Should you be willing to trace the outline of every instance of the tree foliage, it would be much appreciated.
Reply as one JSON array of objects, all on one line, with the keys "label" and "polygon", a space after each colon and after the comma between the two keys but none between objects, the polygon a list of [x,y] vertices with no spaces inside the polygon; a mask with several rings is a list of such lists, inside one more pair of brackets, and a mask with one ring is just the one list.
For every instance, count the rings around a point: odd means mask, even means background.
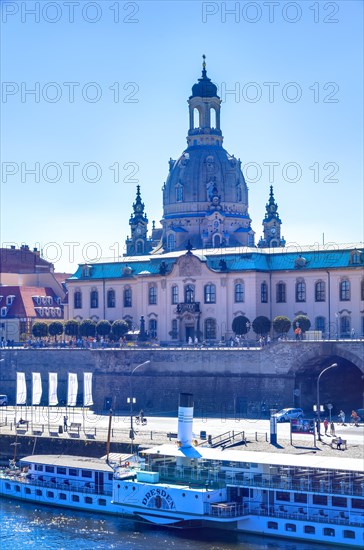
[{"label": "tree foliage", "polygon": [[288,333],[291,327],[291,322],[289,318],[284,316],[278,316],[274,318],[273,323],[273,327],[275,332],[279,334],[284,334]]},{"label": "tree foliage", "polygon": [[111,332],[114,338],[117,340],[122,337],[129,331],[129,327],[128,323],[124,320],[117,320],[112,323],[111,328]]},{"label": "tree foliage", "polygon": [[253,330],[257,335],[261,335],[262,336],[266,335],[270,332],[271,328],[271,323],[270,319],[264,316],[259,316],[253,321],[252,326]]},{"label": "tree foliage", "polygon": [[101,320],[97,323],[96,327],[96,331],[98,335],[105,337],[109,335],[111,330],[111,325],[109,321],[105,320]]},{"label": "tree foliage", "polygon": [[32,333],[34,337],[44,337],[48,336],[48,325],[46,322],[40,321],[35,321],[32,327]]},{"label": "tree foliage", "polygon": [[96,331],[96,323],[93,321],[89,319],[85,319],[81,321],[79,329],[80,335],[86,337],[95,337]]},{"label": "tree foliage", "polygon": [[311,323],[308,317],[304,315],[299,315],[294,318],[293,323],[293,328],[298,327],[303,331],[301,332],[305,332],[309,330],[311,326]]},{"label": "tree foliage", "polygon": [[49,324],[48,329],[49,335],[55,337],[55,339],[56,341],[56,337],[62,335],[64,331],[64,326],[63,322],[59,321],[54,321]]},{"label": "tree foliage", "polygon": [[250,327],[250,322],[248,318],[242,315],[235,318],[234,319],[232,323],[232,329],[235,334],[240,335],[246,335]]},{"label": "tree foliage", "polygon": [[80,323],[77,321],[73,319],[72,320],[68,320],[65,324],[65,326],[64,331],[67,336],[76,336],[76,338],[79,334],[79,331]]}]

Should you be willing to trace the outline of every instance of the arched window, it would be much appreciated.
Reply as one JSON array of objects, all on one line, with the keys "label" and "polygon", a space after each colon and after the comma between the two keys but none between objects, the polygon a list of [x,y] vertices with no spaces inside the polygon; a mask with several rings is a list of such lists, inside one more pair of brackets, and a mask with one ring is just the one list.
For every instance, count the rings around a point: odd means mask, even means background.
[{"label": "arched window", "polygon": [[326,298],[325,294],[325,282],[323,281],[319,281],[315,283],[315,301],[318,302],[325,302]]},{"label": "arched window", "polygon": [[107,307],[110,308],[115,308],[116,303],[115,298],[115,292],[113,289],[109,289],[107,292]]},{"label": "arched window", "polygon": [[304,281],[299,281],[297,282],[296,283],[296,302],[305,302],[306,300],[306,286]]},{"label": "arched window", "polygon": [[340,282],[340,301],[350,301],[350,282],[347,280],[345,280]]},{"label": "arched window", "polygon": [[267,303],[268,301],[268,286],[266,282],[265,281],[261,283],[261,303]]},{"label": "arched window", "polygon": [[348,315],[344,315],[340,317],[340,337],[344,338],[346,337],[350,337],[351,325],[351,319]]},{"label": "arched window", "polygon": [[175,247],[175,240],[174,233],[173,235],[172,233],[168,235],[167,241],[167,245],[168,251],[173,251]]},{"label": "arched window", "polygon": [[315,330],[317,331],[321,331],[323,335],[326,331],[326,322],[325,317],[320,316],[315,318]]},{"label": "arched window", "polygon": [[98,292],[96,289],[92,289],[90,295],[90,308],[98,308]]},{"label": "arched window", "polygon": [[157,287],[154,285],[153,285],[149,287],[149,305],[156,305],[157,303]]},{"label": "arched window", "polygon": [[181,184],[177,184],[175,187],[175,198],[176,202],[182,202],[183,200],[183,187]]},{"label": "arched window", "polygon": [[173,285],[171,291],[171,303],[174,304],[178,304],[179,300],[179,290],[177,285]]},{"label": "arched window", "polygon": [[194,108],[193,111],[193,125],[196,129],[200,127],[201,127],[201,119],[199,110],[196,108]]},{"label": "arched window", "polygon": [[215,340],[216,338],[216,320],[211,318],[209,318],[205,320],[204,327],[205,328],[204,332],[204,336],[206,340]]},{"label": "arched window", "polygon": [[151,319],[150,318],[148,327],[149,331],[149,336],[152,338],[157,338],[157,320],[155,319]]},{"label": "arched window", "polygon": [[240,282],[235,284],[234,298],[236,303],[243,302],[244,302],[244,283]]},{"label": "arched window", "polygon": [[194,285],[188,284],[190,285],[186,285],[184,289],[185,299],[185,303],[193,303],[195,300],[195,289]]},{"label": "arched window", "polygon": [[279,303],[286,303],[286,284],[282,282],[278,282],[276,286],[276,302]]},{"label": "arched window", "polygon": [[204,301],[206,304],[209,303],[216,303],[216,289],[215,285],[211,284],[207,284],[204,288]]},{"label": "arched window", "polygon": [[216,119],[217,121],[216,111],[214,107],[211,107],[210,110],[210,127],[212,128],[216,128],[217,126]]},{"label": "arched window", "polygon": [[136,243],[136,253],[139,254],[143,254],[144,252],[144,244],[142,240],[138,240]]},{"label": "arched window", "polygon": [[221,236],[219,234],[215,234],[213,237],[213,246],[216,248],[220,247],[221,243]]},{"label": "arched window", "polygon": [[81,309],[82,307],[82,292],[78,290],[74,292],[74,309]]},{"label": "arched window", "polygon": [[130,287],[128,287],[124,289],[123,297],[124,307],[132,307],[132,291]]},{"label": "arched window", "polygon": [[240,184],[238,184],[236,188],[236,198],[237,202],[241,202],[242,200],[242,189]]}]

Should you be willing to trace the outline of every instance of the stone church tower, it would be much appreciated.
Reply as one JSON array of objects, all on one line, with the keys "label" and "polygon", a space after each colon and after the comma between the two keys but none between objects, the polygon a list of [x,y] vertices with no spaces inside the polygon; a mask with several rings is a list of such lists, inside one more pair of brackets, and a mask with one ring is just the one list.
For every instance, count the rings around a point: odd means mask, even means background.
[{"label": "stone church tower", "polygon": [[248,189],[241,168],[241,161],[228,153],[223,147],[223,138],[220,126],[221,101],[217,93],[217,88],[207,76],[205,58],[204,56],[202,75],[192,89],[192,94],[188,99],[189,113],[189,129],[187,139],[188,146],[177,161],[170,158],[168,178],[163,188],[162,247],[163,251],[185,250],[187,245],[197,248],[214,248],[244,246],[254,246],[254,233],[248,211]]},{"label": "stone church tower", "polygon": [[143,255],[151,252],[153,244],[147,236],[148,226],[148,218],[144,211],[144,204],[142,201],[140,191],[140,187],[138,184],[137,189],[136,199],[133,205],[133,212],[130,217],[129,224],[131,228],[131,237],[126,239],[126,255]]},{"label": "stone church tower", "polygon": [[257,246],[261,248],[268,247],[284,247],[286,243],[283,236],[281,238],[281,226],[282,222],[278,214],[278,205],[275,201],[273,191],[273,186],[270,186],[270,193],[268,202],[266,205],[266,213],[262,223],[263,227],[264,235],[260,240]]}]

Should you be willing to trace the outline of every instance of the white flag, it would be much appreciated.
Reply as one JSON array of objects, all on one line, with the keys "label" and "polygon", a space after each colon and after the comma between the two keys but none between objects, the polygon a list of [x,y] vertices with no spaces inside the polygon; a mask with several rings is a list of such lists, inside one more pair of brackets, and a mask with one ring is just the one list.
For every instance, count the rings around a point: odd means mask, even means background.
[{"label": "white flag", "polygon": [[26,396],[27,392],[26,388],[25,373],[19,372],[17,372],[16,393],[16,404],[19,405],[25,405],[26,403]]},{"label": "white flag", "polygon": [[57,373],[51,373],[50,371],[49,376],[49,406],[54,406],[58,405],[57,388],[58,378]]},{"label": "white flag", "polygon": [[78,387],[78,383],[77,374],[75,373],[68,373],[68,387],[67,402],[67,406],[76,406],[77,398]]},{"label": "white flag", "polygon": [[92,390],[92,373],[86,372],[84,372],[84,383],[83,402],[83,406],[86,407],[93,405]]},{"label": "white flag", "polygon": [[41,374],[39,373],[34,373],[33,371],[32,376],[32,405],[40,405],[41,398],[42,394],[42,389]]}]

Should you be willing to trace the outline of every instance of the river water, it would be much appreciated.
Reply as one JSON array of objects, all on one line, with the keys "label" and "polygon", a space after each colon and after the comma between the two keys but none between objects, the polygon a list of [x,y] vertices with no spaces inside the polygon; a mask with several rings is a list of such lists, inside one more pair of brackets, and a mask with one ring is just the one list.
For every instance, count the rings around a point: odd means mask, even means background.
[{"label": "river water", "polygon": [[15,550],[21,549],[56,550],[151,550],[159,549],[168,550],[311,550],[328,550],[327,545],[316,545],[312,543],[287,542],[283,539],[277,539],[211,530],[192,530],[162,529],[107,515],[95,515],[44,506],[0,498],[0,548]]}]

